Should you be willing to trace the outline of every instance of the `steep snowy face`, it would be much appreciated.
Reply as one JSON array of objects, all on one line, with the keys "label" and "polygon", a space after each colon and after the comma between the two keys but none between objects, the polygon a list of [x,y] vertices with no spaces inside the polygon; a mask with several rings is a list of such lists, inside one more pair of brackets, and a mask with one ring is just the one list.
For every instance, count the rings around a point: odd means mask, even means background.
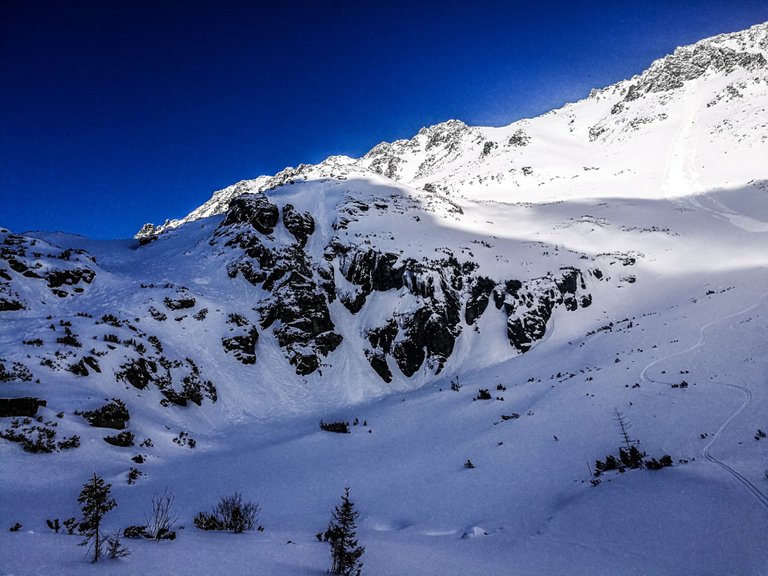
[{"label": "steep snowy face", "polygon": [[682,195],[713,189],[738,187],[762,177],[761,162],[768,154],[768,126],[765,120],[768,108],[768,22],[740,32],[719,35],[679,49],[655,62],[642,74],[600,90],[593,90],[588,98],[536,118],[518,121],[501,128],[471,127],[456,119],[422,129],[411,139],[380,143],[358,160],[336,155],[317,165],[289,168],[274,176],[245,181],[215,193],[210,200],[181,220],[171,220],[160,226],[146,225],[136,236],[145,237],[199,218],[226,212],[231,200],[239,194],[269,190],[286,182],[316,178],[377,175],[424,190],[454,197],[460,201],[548,202],[574,198],[619,197],[655,198]]},{"label": "steep snowy face", "polygon": [[[416,388],[466,370],[481,371],[534,352],[551,338],[554,326],[571,325],[576,336],[613,317],[610,311],[659,274],[698,274],[735,265],[724,251],[738,249],[745,268],[762,266],[762,252],[749,249],[752,235],[768,229],[760,207],[766,188],[760,176],[766,152],[766,25],[742,33],[722,36],[682,49],[652,65],[648,71],[546,115],[502,128],[469,127],[456,119],[421,130],[413,139],[380,144],[359,160],[341,156],[227,187],[184,219],[144,229],[138,242],[95,242],[57,234],[0,235],[0,311],[3,315],[1,371],[9,381],[23,375],[43,381],[78,383],[84,397],[120,383],[161,408],[192,404],[215,423],[255,414],[312,410]],[[729,228],[715,243],[690,233],[689,212]],[[705,263],[695,256],[706,246],[711,258]],[[92,410],[72,397],[73,409]]]}]

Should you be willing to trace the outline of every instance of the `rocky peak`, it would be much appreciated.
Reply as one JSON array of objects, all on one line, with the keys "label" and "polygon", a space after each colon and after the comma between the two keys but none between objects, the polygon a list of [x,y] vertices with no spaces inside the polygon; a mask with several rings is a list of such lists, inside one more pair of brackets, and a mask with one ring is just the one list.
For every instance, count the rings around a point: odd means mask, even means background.
[{"label": "rocky peak", "polygon": [[730,74],[738,68],[752,71],[759,68],[765,68],[768,63],[762,53],[757,52],[737,51],[730,48],[711,44],[697,44],[692,46],[679,48],[671,55],[657,61],[634,83],[629,86],[625,97],[626,101],[636,100],[646,93],[661,92],[682,87],[684,82],[698,78],[708,72]]},{"label": "rocky peak", "polygon": [[693,80],[709,73],[731,74],[738,68],[750,71],[768,68],[768,61],[763,53],[768,49],[768,22],[744,31],[730,34],[724,34],[700,41],[691,45],[677,48],[674,53],[655,61],[648,70],[634,78],[628,89],[625,97],[626,101],[636,100],[646,93],[662,92],[682,87],[685,81]]}]

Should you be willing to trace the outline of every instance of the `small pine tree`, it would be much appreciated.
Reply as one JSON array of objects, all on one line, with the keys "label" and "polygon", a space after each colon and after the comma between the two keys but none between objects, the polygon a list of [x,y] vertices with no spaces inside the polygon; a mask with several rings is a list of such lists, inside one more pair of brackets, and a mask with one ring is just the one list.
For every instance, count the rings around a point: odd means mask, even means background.
[{"label": "small pine tree", "polygon": [[117,506],[115,499],[110,496],[111,484],[106,484],[103,478],[95,474],[92,479],[85,484],[78,498],[83,515],[83,520],[80,525],[82,533],[85,537],[81,545],[88,545],[93,551],[93,563],[97,562],[101,556],[103,544],[101,529],[101,521],[104,515]]},{"label": "small pine tree", "polygon": [[359,515],[349,497],[349,487],[346,488],[340,505],[335,507],[329,527],[325,534],[325,539],[331,544],[332,565],[330,572],[337,575],[346,576],[360,576],[363,564],[360,560],[365,548],[359,545],[356,536],[356,521]]},{"label": "small pine tree", "polygon": [[629,431],[632,427],[630,422],[626,418],[624,414],[617,409],[615,409],[615,413],[614,420],[619,428],[621,436],[628,453],[631,447],[634,442],[629,435]]},{"label": "small pine tree", "polygon": [[122,543],[119,531],[115,531],[112,535],[106,538],[106,550],[107,556],[111,559],[119,559],[128,556],[130,552]]}]

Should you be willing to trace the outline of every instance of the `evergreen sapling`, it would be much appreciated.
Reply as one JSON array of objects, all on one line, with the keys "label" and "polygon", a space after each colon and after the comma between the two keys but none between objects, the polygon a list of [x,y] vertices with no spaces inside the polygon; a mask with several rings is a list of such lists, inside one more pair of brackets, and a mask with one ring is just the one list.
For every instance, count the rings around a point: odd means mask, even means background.
[{"label": "evergreen sapling", "polygon": [[93,552],[93,563],[98,562],[102,552],[103,542],[101,530],[101,522],[105,514],[117,506],[116,500],[110,496],[111,484],[106,484],[103,478],[95,474],[92,479],[85,484],[78,498],[84,518],[79,525],[84,538],[80,545],[88,545]]},{"label": "evergreen sapling", "polygon": [[332,564],[330,573],[343,576],[360,576],[363,564],[360,560],[365,548],[359,545],[356,536],[356,521],[359,515],[349,497],[349,487],[346,487],[341,503],[333,509],[331,521],[324,537],[331,545]]}]

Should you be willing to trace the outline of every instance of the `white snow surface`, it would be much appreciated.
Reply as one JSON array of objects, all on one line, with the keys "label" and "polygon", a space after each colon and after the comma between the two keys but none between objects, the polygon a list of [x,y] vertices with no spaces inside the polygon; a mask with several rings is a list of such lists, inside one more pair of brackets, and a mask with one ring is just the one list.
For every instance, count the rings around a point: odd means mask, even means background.
[{"label": "white snow surface", "polygon": [[[470,127],[455,120],[422,130],[413,139],[381,144],[360,159],[341,157],[231,186],[185,218],[152,229],[157,239],[141,248],[133,240],[103,242],[59,233],[23,233],[35,273],[88,266],[96,276],[81,292],[57,297],[43,282],[11,270],[0,297],[15,293],[27,309],[0,312],[0,363],[27,365],[33,376],[0,382],[3,398],[34,396],[48,400],[37,414],[56,425],[58,436],[80,435],[81,448],[34,455],[0,439],[0,575],[140,574],[321,575],[330,567],[329,545],[317,541],[346,485],[359,512],[358,537],[365,547],[364,575],[587,574],[767,575],[768,569],[768,438],[755,439],[768,425],[768,63],[768,23],[741,32],[713,37],[656,62],[647,71],[550,113],[499,128]],[[544,337],[522,355],[509,344],[504,313],[491,303],[474,325],[463,320],[453,352],[439,373],[426,362],[409,378],[389,359],[393,382],[383,382],[365,359],[367,331],[419,305],[408,289],[373,292],[356,315],[335,299],[328,307],[341,343],[312,374],[299,377],[270,329],[260,330],[255,365],[240,364],[222,349],[221,339],[236,332],[227,315],[237,313],[258,326],[257,306],[267,293],[225,270],[234,248],[210,242],[235,196],[260,190],[282,211],[287,203],[312,215],[315,225],[304,252],[320,262],[330,241],[392,253],[417,261],[439,258],[446,250],[496,282],[539,279],[567,267],[604,273],[586,280],[593,305],[573,311],[555,308]],[[52,533],[44,520],[78,515],[77,494],[93,472],[110,481],[119,506],[104,518],[108,530],[144,523],[152,495],[168,486],[175,495],[177,539],[172,542],[127,541],[131,556],[90,566],[76,537]],[[158,336],[177,376],[190,375],[189,357],[217,387],[217,402],[163,407],[161,391],[117,382],[113,373],[136,352],[126,343],[109,350],[105,333],[125,340]],[[191,519],[234,490],[261,504],[264,531],[238,535],[199,531]],[[672,468],[604,473],[593,486],[594,461],[616,453],[622,442],[613,417],[617,409],[631,422],[631,435],[648,457],[673,456]],[[94,409],[113,396],[126,402],[137,446],[120,449],[101,440],[114,430],[90,427],[74,410]],[[93,347],[102,370],[84,377],[40,363],[66,366]],[[681,57],[693,77],[667,90],[658,88]],[[317,421],[356,420],[350,435],[323,432]],[[691,69],[728,50],[755,58]],[[294,240],[281,221],[263,243],[280,247]],[[73,351],[55,341],[64,335],[67,321],[84,347]],[[194,308],[170,312],[163,301],[184,296],[195,298]],[[339,228],[351,201],[365,202],[369,208]],[[356,290],[335,268],[336,293]],[[183,430],[198,442],[193,449],[173,442]],[[144,474],[129,486],[126,475],[133,466]],[[119,326],[97,322],[105,313],[117,316]],[[473,400],[481,388],[490,390],[493,400]],[[652,88],[631,99],[633,85]],[[5,246],[19,237],[2,230]],[[63,249],[85,250],[62,260]],[[0,418],[0,428],[9,429],[12,418]],[[150,307],[169,318],[157,321]]]}]

